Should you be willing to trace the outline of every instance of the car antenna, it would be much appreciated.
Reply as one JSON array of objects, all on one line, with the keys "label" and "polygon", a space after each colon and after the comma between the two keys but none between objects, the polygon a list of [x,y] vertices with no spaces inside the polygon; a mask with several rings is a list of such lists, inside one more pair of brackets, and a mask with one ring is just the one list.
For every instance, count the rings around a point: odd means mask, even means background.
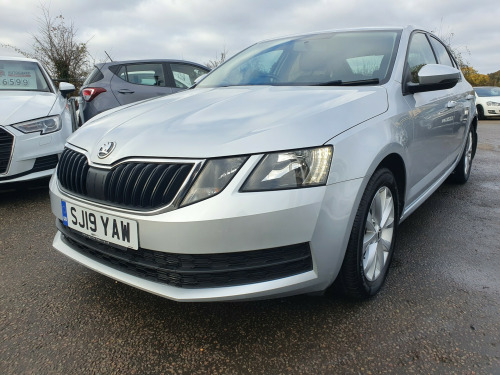
[{"label": "car antenna", "polygon": [[107,56],[110,60],[112,63],[113,61],[113,60],[110,56],[106,51],[104,51]]}]

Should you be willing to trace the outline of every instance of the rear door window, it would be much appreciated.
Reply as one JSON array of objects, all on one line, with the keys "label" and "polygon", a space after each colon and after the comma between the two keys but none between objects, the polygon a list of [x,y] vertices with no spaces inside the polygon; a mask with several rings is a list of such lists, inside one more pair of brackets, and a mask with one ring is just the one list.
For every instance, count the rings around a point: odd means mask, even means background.
[{"label": "rear door window", "polygon": [[118,102],[122,105],[157,96],[171,94],[174,90],[169,84],[171,80],[170,74],[167,68],[167,65],[162,62],[157,62],[145,63],[133,63],[117,65],[111,70],[114,73],[110,82],[110,88]]},{"label": "rear door window", "polygon": [[123,80],[133,84],[149,86],[155,86],[164,87],[166,86],[165,75],[162,63],[145,63],[143,64],[126,64],[122,66],[113,73]]}]

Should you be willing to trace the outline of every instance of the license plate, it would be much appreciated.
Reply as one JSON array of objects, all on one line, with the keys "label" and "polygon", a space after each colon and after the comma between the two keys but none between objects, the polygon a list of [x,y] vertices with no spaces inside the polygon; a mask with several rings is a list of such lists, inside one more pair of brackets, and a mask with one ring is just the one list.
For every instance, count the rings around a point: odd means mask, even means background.
[{"label": "license plate", "polygon": [[63,220],[64,225],[99,240],[133,249],[138,249],[138,237],[137,222],[119,217],[102,213],[97,211],[86,209],[64,201],[61,201]]}]

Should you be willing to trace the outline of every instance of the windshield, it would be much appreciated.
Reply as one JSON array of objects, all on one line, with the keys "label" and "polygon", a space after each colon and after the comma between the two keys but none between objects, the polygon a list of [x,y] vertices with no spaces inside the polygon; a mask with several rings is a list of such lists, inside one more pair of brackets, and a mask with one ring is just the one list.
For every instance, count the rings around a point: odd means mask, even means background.
[{"label": "windshield", "polygon": [[37,63],[28,61],[0,60],[0,90],[3,91],[7,90],[24,91],[39,91],[50,92],[49,86]]},{"label": "windshield", "polygon": [[198,87],[217,87],[251,85],[332,85],[355,84],[371,84],[384,83],[389,79],[399,41],[400,31],[357,31],[353,32],[337,32],[325,33],[268,41],[255,44],[232,58],[225,63],[200,82]]},{"label": "windshield", "polygon": [[500,96],[500,87],[477,87],[473,89],[475,90],[475,91],[479,97],[487,97]]}]

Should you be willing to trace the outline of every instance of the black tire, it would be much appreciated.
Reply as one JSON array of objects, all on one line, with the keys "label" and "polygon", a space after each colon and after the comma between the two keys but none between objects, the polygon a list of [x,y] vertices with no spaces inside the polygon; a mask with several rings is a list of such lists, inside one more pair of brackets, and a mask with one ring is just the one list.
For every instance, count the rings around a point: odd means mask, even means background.
[{"label": "black tire", "polygon": [[484,110],[482,106],[477,106],[477,111],[479,120],[485,120],[486,118],[484,114]]},{"label": "black tire", "polygon": [[474,126],[471,126],[468,134],[466,143],[459,162],[453,172],[450,176],[450,181],[460,184],[465,184],[469,179],[472,166],[472,162],[474,155],[477,136],[474,130]]},{"label": "black tire", "polygon": [[[381,168],[374,173],[367,185],[360,202],[353,225],[349,241],[339,277],[344,294],[355,299],[366,299],[376,294],[380,290],[386,279],[394,250],[400,213],[399,200],[399,195],[396,181],[392,172],[386,168]],[[383,188],[388,188],[391,194],[394,208],[392,238],[385,263],[378,276],[370,280],[364,269],[364,258],[368,252],[363,248],[363,242],[366,234],[368,234],[367,225],[368,214],[373,215],[370,210],[376,194],[382,191],[388,191]],[[381,238],[379,229],[377,236]]]}]

